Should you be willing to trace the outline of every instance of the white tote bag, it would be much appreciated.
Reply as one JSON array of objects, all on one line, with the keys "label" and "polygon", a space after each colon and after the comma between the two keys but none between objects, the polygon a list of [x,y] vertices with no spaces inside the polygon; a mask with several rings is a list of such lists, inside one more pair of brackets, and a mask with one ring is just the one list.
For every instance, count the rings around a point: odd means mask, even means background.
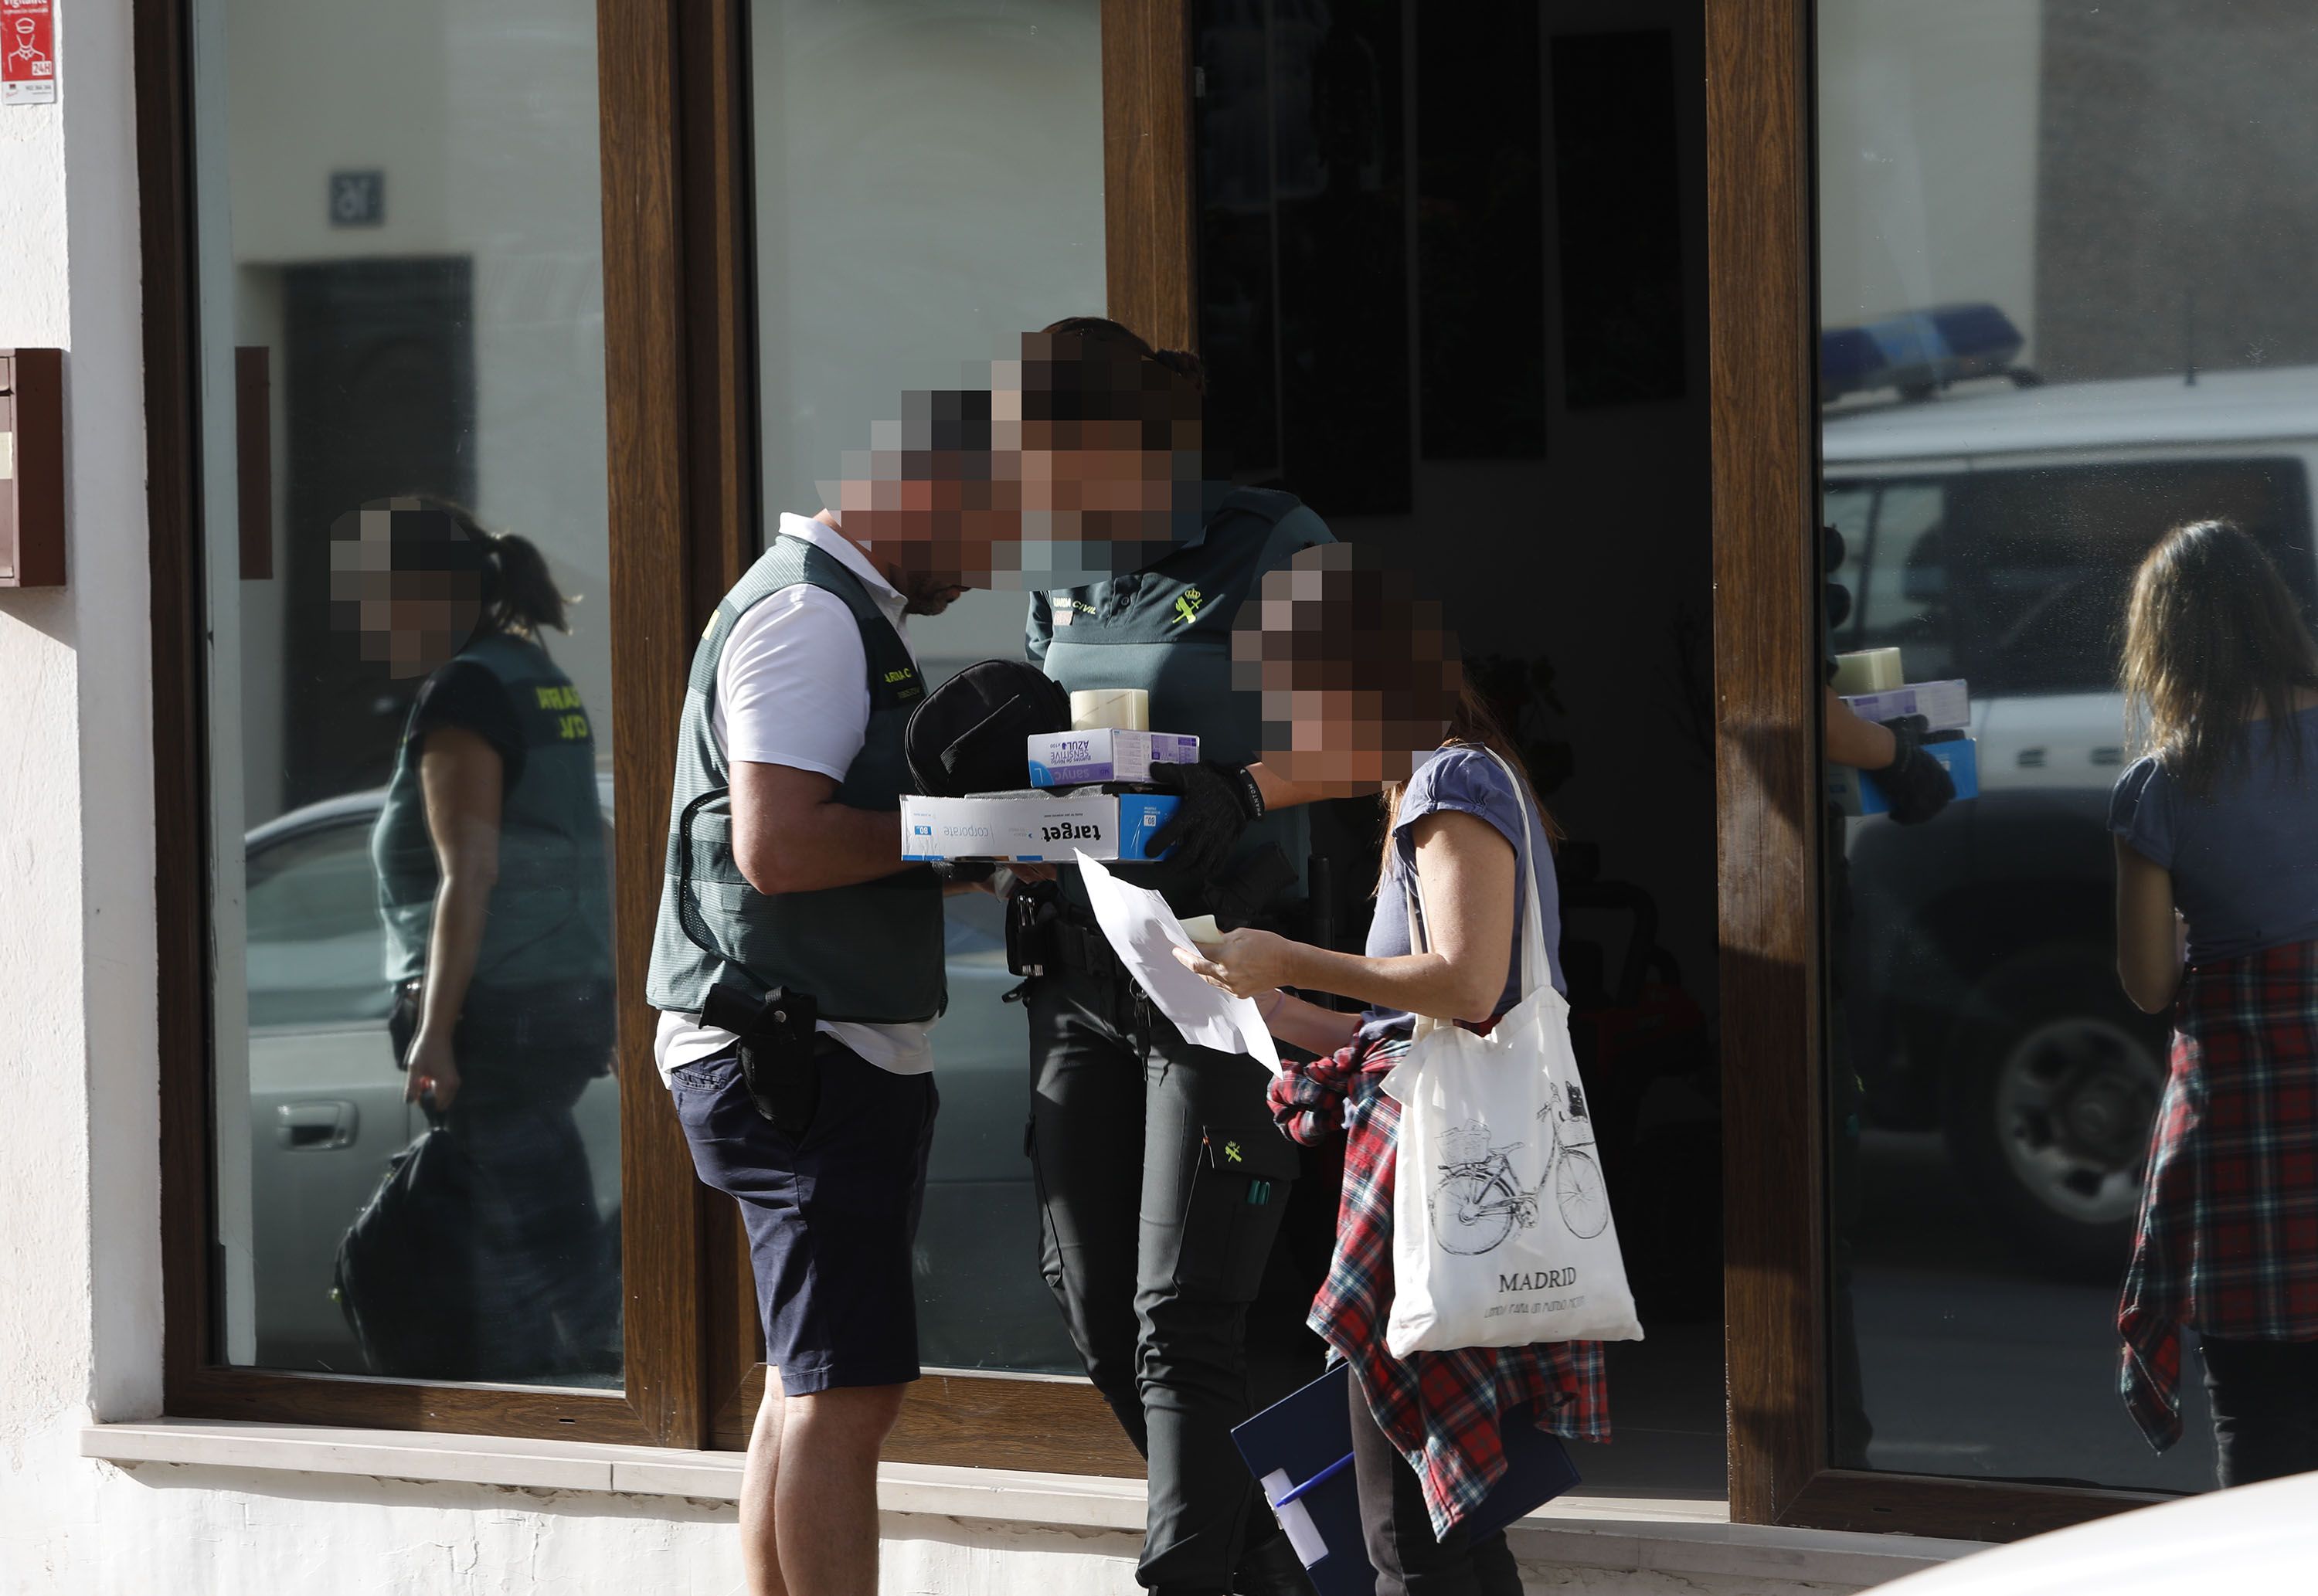
[{"label": "white tote bag", "polygon": [[[1394,1300],[1386,1331],[1391,1354],[1549,1342],[1642,1339],[1613,1226],[1587,1103],[1569,1040],[1568,1003],[1551,985],[1532,852],[1536,844],[1523,797],[1524,846],[1517,862],[1524,890],[1521,1000],[1486,1035],[1419,1017],[1411,1049],[1382,1085],[1400,1106],[1393,1216]],[[1413,951],[1424,951],[1421,892],[1413,879],[1409,917]],[[1526,788],[1500,758],[1519,799]]]}]

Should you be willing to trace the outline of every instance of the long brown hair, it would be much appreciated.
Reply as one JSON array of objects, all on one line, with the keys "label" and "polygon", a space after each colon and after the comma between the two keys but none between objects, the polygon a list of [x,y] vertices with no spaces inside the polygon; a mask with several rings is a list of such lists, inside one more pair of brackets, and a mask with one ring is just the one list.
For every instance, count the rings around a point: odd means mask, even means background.
[{"label": "long brown hair", "polygon": [[[1556,849],[1565,834],[1534,792],[1521,753],[1488,701],[1469,673],[1464,679],[1442,746],[1468,748],[1494,753],[1504,760],[1517,780],[1517,797],[1535,806],[1548,849]],[[1407,783],[1397,781],[1385,784],[1379,795],[1384,815],[1384,842],[1377,885],[1379,892],[1388,878],[1394,832]]]},{"label": "long brown hair", "polygon": [[2120,678],[2125,700],[2128,741],[2134,754],[2154,753],[2170,776],[2193,798],[2207,798],[2247,748],[2248,721],[2258,708],[2273,722],[2272,752],[2284,749],[2299,769],[2300,740],[2285,735],[2297,688],[2318,687],[2318,650],[2291,593],[2268,554],[2246,533],[2228,521],[2206,519],[2170,531],[2147,555],[2136,574],[2128,605]]}]

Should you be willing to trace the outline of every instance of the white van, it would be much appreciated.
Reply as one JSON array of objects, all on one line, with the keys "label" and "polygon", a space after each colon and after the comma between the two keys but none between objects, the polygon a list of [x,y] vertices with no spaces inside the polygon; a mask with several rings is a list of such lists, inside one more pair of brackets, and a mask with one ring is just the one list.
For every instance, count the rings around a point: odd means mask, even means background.
[{"label": "white van", "polygon": [[1981,795],[1921,829],[1853,821],[1849,845],[1855,907],[1845,973],[1853,1061],[1865,1087],[1870,1124],[1944,1130],[1959,1167],[2032,1244],[2105,1272],[2121,1265],[2138,1196],[2147,1127],[2164,1080],[2163,1029],[2125,1003],[2114,973],[2112,849],[2104,827],[2108,794],[2126,758],[2116,663],[2130,578],[2146,550],[2172,525],[2209,516],[2232,518],[2267,547],[2309,613],[2318,610],[2311,487],[2318,464],[2318,366],[2043,386],[1974,382],[1916,403],[1830,408],[1823,423],[1824,518],[1845,535],[1846,558],[1828,578],[1850,589],[1853,612],[1831,638],[1835,648],[1900,647],[1909,679],[1966,678],[1972,689]]}]

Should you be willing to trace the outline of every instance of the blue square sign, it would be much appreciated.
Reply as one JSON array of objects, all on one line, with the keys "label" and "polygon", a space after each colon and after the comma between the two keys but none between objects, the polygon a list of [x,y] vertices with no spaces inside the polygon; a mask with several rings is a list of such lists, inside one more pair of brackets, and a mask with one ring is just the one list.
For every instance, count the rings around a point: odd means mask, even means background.
[{"label": "blue square sign", "polygon": [[329,224],[333,227],[360,227],[382,225],[384,218],[384,175],[382,169],[332,172],[329,176]]}]

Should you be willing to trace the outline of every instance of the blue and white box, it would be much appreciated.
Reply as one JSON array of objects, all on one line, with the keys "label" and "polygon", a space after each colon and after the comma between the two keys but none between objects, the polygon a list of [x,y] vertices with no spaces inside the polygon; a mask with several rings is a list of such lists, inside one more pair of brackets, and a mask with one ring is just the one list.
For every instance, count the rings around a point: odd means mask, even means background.
[{"label": "blue and white box", "polygon": [[1057,788],[1103,783],[1138,783],[1149,781],[1153,765],[1198,763],[1199,739],[1194,736],[1114,728],[1098,728],[1083,731],[1030,734],[1028,739],[1029,778],[1033,788]]},{"label": "blue and white box", "polygon": [[966,858],[1025,862],[1069,861],[1080,851],[1098,860],[1141,861],[1148,840],[1172,813],[1180,800],[1172,794],[1114,794],[1091,787],[1068,790],[1030,790],[948,798],[905,795],[901,799],[903,857],[911,863]]},{"label": "blue and white box", "polygon": [[[1888,814],[1890,801],[1871,775],[1849,767],[1830,764],[1827,767],[1828,797],[1845,815],[1857,817]],[[1976,744],[1972,739],[1960,737],[1922,743],[1921,747],[1947,770],[1954,788],[1954,797],[1958,801],[1978,797]]]},{"label": "blue and white box", "polygon": [[1845,695],[1845,703],[1864,720],[1882,722],[1910,716],[1921,716],[1930,731],[1965,731],[1971,726],[1971,709],[1967,684],[1963,678],[1906,685],[1883,691]]}]

